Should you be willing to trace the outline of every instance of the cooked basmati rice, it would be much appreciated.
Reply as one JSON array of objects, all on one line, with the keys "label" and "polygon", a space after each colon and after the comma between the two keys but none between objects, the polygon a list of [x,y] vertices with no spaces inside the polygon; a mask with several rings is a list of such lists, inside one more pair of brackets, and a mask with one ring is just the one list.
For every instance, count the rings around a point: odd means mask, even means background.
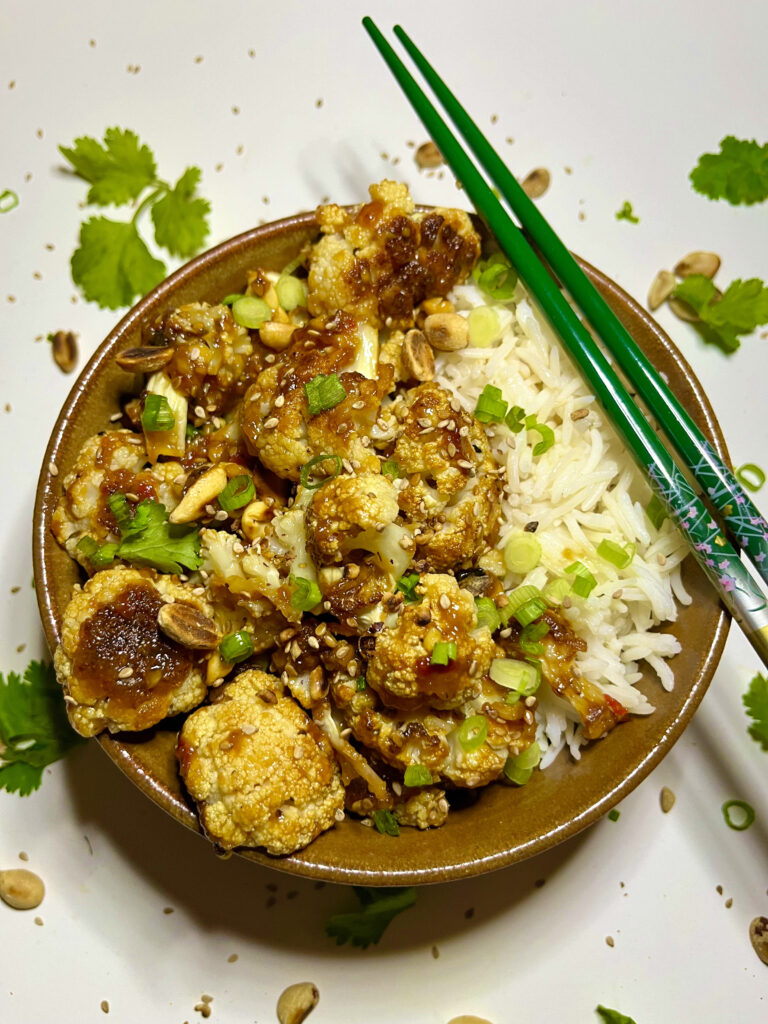
[{"label": "cooked basmati rice", "polygon": [[[543,549],[539,565],[525,576],[506,573],[505,588],[528,584],[541,588],[574,561],[583,561],[598,583],[587,599],[574,596],[564,613],[575,632],[588,644],[576,659],[579,672],[634,714],[649,714],[654,707],[635,686],[642,676],[640,662],[648,664],[668,691],[675,680],[667,660],[681,649],[676,637],[654,629],[677,618],[677,604],[691,603],[680,576],[680,565],[687,551],[686,543],[668,519],[656,530],[644,512],[652,492],[547,323],[518,284],[514,299],[508,304],[492,303],[502,322],[501,336],[494,346],[438,354],[435,379],[451,391],[471,414],[485,385],[496,385],[509,405],[517,405],[554,431],[555,444],[536,458],[532,450],[542,437],[532,429],[513,434],[503,423],[486,425],[494,456],[505,471],[501,531],[497,548],[502,549],[509,537],[537,521],[536,535]],[[543,752],[540,767],[546,768],[566,745],[576,759],[585,740],[577,714],[571,705],[542,684],[538,692],[537,740]],[[636,554],[627,568],[619,569],[596,553],[602,539],[636,545]],[[474,284],[457,287],[451,297],[461,313],[489,302]],[[588,410],[588,416],[572,417],[579,410]]]}]

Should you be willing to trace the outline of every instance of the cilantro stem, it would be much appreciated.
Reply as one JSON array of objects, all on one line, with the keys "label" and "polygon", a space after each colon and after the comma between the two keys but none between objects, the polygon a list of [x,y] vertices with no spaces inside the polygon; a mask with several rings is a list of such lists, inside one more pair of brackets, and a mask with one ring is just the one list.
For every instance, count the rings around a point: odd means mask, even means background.
[{"label": "cilantro stem", "polygon": [[138,206],[130,222],[135,226],[140,216],[146,208],[154,203],[161,195],[165,194],[170,190],[170,186],[160,180],[154,183],[157,187],[144,198]]}]

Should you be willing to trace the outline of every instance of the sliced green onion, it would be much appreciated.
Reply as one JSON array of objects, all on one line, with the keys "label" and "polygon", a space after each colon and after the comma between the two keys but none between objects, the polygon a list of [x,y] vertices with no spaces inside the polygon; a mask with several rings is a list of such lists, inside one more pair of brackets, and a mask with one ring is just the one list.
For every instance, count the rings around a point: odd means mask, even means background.
[{"label": "sliced green onion", "polygon": [[255,496],[255,488],[251,475],[243,474],[231,478],[218,496],[218,501],[222,509],[231,513],[249,504]]},{"label": "sliced green onion", "polygon": [[289,580],[296,588],[290,600],[291,606],[296,609],[302,611],[310,611],[318,605],[322,599],[322,594],[316,582],[290,573]]},{"label": "sliced green onion", "polygon": [[550,449],[555,444],[555,438],[554,431],[549,427],[544,424],[538,423],[534,415],[530,415],[525,418],[525,425],[528,430],[534,431],[540,434],[542,440],[534,446],[532,454],[535,456],[541,455]]},{"label": "sliced green onion", "polygon": [[[756,817],[754,808],[749,803],[739,800],[728,800],[722,806],[722,811],[725,821],[729,828],[738,831],[742,831],[748,829],[754,822]],[[731,811],[734,808],[740,812],[735,820],[733,817]]]},{"label": "sliced green onion", "polygon": [[481,628],[487,626],[491,633],[498,629],[501,623],[501,618],[498,610],[493,600],[487,597],[475,597],[475,603],[477,618],[477,628]]},{"label": "sliced green onion", "polygon": [[544,599],[549,606],[557,606],[561,604],[566,595],[571,592],[572,585],[570,580],[561,577],[547,582],[541,592]]},{"label": "sliced green onion", "polygon": [[501,396],[501,390],[493,385],[487,384],[480,395],[474,413],[474,418],[483,423],[503,423],[507,410],[507,403]]},{"label": "sliced green onion", "polygon": [[479,287],[492,298],[499,301],[506,301],[513,298],[517,281],[517,274],[509,264],[502,258],[493,263],[491,258],[479,275],[477,282]]},{"label": "sliced green onion", "polygon": [[304,263],[304,258],[302,254],[299,254],[284,267],[280,272],[281,276],[285,276],[290,275]]},{"label": "sliced green onion", "polygon": [[77,541],[77,549],[82,552],[92,565],[98,568],[102,568],[112,564],[117,554],[118,543],[110,542],[99,545],[93,538],[86,536]]},{"label": "sliced green onion", "polygon": [[190,441],[196,438],[200,432],[200,429],[196,428],[193,424],[187,422],[185,430],[185,441]]},{"label": "sliced green onion", "polygon": [[608,819],[612,821],[612,822],[616,822],[620,817],[620,810],[614,808],[609,811],[607,815]]},{"label": "sliced green onion", "polygon": [[282,274],[275,285],[279,304],[288,313],[296,308],[306,306],[308,294],[307,286],[304,281],[289,275]]},{"label": "sliced green onion", "polygon": [[507,427],[514,433],[518,433],[522,431],[525,425],[526,415],[524,410],[521,406],[513,405],[509,410],[504,420]]},{"label": "sliced green onion", "polygon": [[648,518],[654,527],[658,530],[665,519],[669,517],[665,505],[657,495],[653,495],[645,509]]},{"label": "sliced green onion", "polygon": [[310,416],[333,408],[346,398],[347,393],[339,378],[334,372],[328,375],[318,375],[304,385],[308,403],[308,409]]},{"label": "sliced green onion", "polygon": [[540,668],[530,662],[506,658],[492,660],[489,673],[492,680],[502,687],[514,691],[516,698],[532,696],[539,688],[541,681],[541,675]]},{"label": "sliced green onion", "polygon": [[435,644],[430,657],[430,665],[446,666],[452,661],[456,659],[458,652],[457,642],[453,641],[448,642],[438,641]]},{"label": "sliced green onion", "polygon": [[542,752],[537,742],[533,742],[530,747],[523,751],[514,758],[515,761],[520,768],[527,769],[537,767],[541,760]]},{"label": "sliced green onion", "polygon": [[415,588],[419,582],[419,577],[417,573],[411,572],[400,577],[396,583],[396,590],[404,594],[407,603],[415,603],[421,600],[421,597],[415,592]]},{"label": "sliced green onion", "polygon": [[356,692],[362,692],[366,690],[367,684],[365,676],[359,676],[356,681],[356,685],[355,688]]},{"label": "sliced green onion", "polygon": [[246,297],[241,293],[231,293],[221,300],[221,305],[225,305],[232,306],[238,299]]},{"label": "sliced green onion", "polygon": [[502,623],[506,625],[514,614],[527,603],[532,600],[540,597],[540,592],[534,585],[525,585],[517,588],[506,595],[507,599],[507,604],[499,609],[499,613],[501,618]]},{"label": "sliced green onion", "polygon": [[[303,487],[309,490],[318,489],[325,483],[339,475],[342,468],[342,460],[340,456],[333,454],[321,454],[314,457],[302,467],[300,474],[300,482]],[[313,483],[311,472],[314,467],[326,461],[334,461],[334,470],[322,477],[318,477]]]},{"label": "sliced green onion", "polygon": [[381,466],[381,474],[388,476],[393,480],[400,478],[403,474],[401,468],[395,459],[391,458],[383,462]]},{"label": "sliced green onion", "polygon": [[168,431],[174,428],[175,422],[175,417],[167,398],[158,394],[150,393],[146,396],[141,418],[142,427],[146,431]]},{"label": "sliced green onion", "polygon": [[501,329],[501,322],[496,310],[488,306],[480,306],[472,309],[467,317],[470,345],[474,347],[489,347],[498,339]]},{"label": "sliced green onion", "polygon": [[550,632],[550,627],[547,622],[540,620],[526,626],[522,631],[520,638],[519,645],[522,651],[526,654],[534,656],[542,654],[544,649],[542,644],[538,642]]},{"label": "sliced green onion", "polygon": [[534,770],[538,765],[541,759],[542,753],[538,744],[534,742],[531,746],[517,756],[508,758],[504,766],[503,773],[508,780],[518,785],[525,785],[531,778]]},{"label": "sliced green onion", "polygon": [[765,483],[766,479],[766,475],[762,468],[756,464],[752,463],[746,463],[735,470],[735,475],[738,480],[743,486],[752,491],[759,491]]},{"label": "sliced green onion", "polygon": [[429,770],[426,766],[419,764],[407,766],[404,775],[404,784],[409,788],[431,785],[433,781],[432,776]]},{"label": "sliced green onion", "polygon": [[463,750],[468,753],[478,749],[485,743],[488,731],[488,723],[486,718],[482,715],[478,714],[469,717],[463,722],[458,731],[458,740]]},{"label": "sliced green onion", "polygon": [[503,553],[504,562],[508,571],[520,574],[526,574],[537,566],[541,558],[542,548],[540,541],[530,532],[521,532],[510,537],[505,545]]},{"label": "sliced green onion", "polygon": [[375,828],[382,834],[396,837],[400,835],[400,830],[396,819],[392,812],[388,810],[382,809],[374,812],[372,817]]},{"label": "sliced green onion", "polygon": [[0,213],[5,213],[9,212],[19,205],[19,197],[15,192],[9,189],[5,189],[0,195]]},{"label": "sliced green onion", "polygon": [[227,635],[220,641],[219,650],[223,659],[230,663],[236,663],[244,660],[253,654],[254,648],[251,636],[247,630],[244,629]]},{"label": "sliced green onion", "polygon": [[547,609],[547,603],[540,597],[536,597],[527,602],[513,613],[515,618],[520,625],[524,627],[538,619]]},{"label": "sliced green onion", "polygon": [[611,564],[620,569],[626,568],[632,561],[636,552],[636,545],[631,543],[623,546],[612,540],[604,539],[599,544],[597,550],[598,555]]},{"label": "sliced green onion", "polygon": [[574,575],[571,590],[580,597],[588,598],[597,583],[596,579],[585,565],[582,562],[578,561],[565,568],[565,572]]},{"label": "sliced green onion", "polygon": [[243,296],[236,299],[232,305],[232,314],[236,323],[248,329],[257,329],[272,318],[273,313],[269,304],[264,299],[254,296]]}]

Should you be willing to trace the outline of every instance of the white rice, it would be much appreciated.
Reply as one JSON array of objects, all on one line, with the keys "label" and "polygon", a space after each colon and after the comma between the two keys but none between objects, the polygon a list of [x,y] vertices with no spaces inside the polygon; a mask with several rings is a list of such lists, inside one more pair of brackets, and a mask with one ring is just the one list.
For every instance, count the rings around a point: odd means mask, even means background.
[{"label": "white rice", "polygon": [[[498,549],[529,522],[538,521],[536,535],[542,546],[541,563],[525,577],[507,573],[505,588],[531,584],[541,588],[576,560],[583,562],[598,581],[588,599],[574,598],[565,613],[574,630],[588,646],[577,658],[578,671],[634,714],[649,714],[654,707],[636,687],[646,663],[669,691],[675,680],[667,660],[681,650],[678,640],[654,629],[677,618],[677,603],[691,603],[680,578],[680,564],[687,551],[686,543],[668,519],[656,530],[644,512],[652,492],[546,322],[519,284],[513,302],[492,305],[501,317],[502,333],[492,348],[471,348],[438,355],[435,380],[450,390],[471,414],[486,383],[496,385],[509,405],[517,405],[554,431],[555,444],[537,458],[531,454],[541,435],[525,429],[514,435],[505,425],[487,425],[494,456],[506,472]],[[566,745],[576,759],[585,740],[574,708],[543,684],[539,690],[537,739],[543,752],[541,767],[546,768]],[[602,539],[637,545],[636,554],[627,569],[619,570],[596,553]],[[471,284],[456,288],[452,297],[459,313],[488,303],[482,292]],[[589,415],[573,421],[572,412],[587,408]]]}]

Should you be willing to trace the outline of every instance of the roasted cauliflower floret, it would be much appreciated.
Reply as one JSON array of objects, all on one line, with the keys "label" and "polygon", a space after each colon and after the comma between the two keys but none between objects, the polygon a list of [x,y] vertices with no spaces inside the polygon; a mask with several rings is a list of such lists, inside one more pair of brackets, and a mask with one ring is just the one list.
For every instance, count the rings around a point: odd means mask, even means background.
[{"label": "roasted cauliflower floret", "polygon": [[214,704],[199,709],[187,718],[181,731],[177,751],[181,775],[198,807],[201,823],[209,837],[224,850],[240,846],[265,848],[270,854],[285,855],[303,848],[324,831],[330,828],[343,812],[344,792],[334,755],[324,735],[292,698],[281,694],[278,679],[263,672],[251,669],[217,692]]},{"label": "roasted cauliflower floret", "polygon": [[258,372],[260,360],[254,353],[254,348],[249,332],[235,322],[228,306],[196,302],[179,307],[166,313],[151,329],[151,340],[155,343],[171,344],[174,348],[173,357],[164,369],[177,392],[209,412],[220,414],[230,409],[243,394]]},{"label": "roasted cauliflower floret", "polygon": [[[370,434],[378,415],[382,400],[392,386],[392,370],[384,366],[376,378],[376,356],[359,360],[361,349],[365,349],[367,333],[355,319],[340,313],[322,327],[316,323],[296,330],[290,347],[271,365],[263,371],[245,396],[241,419],[242,428],[248,447],[269,470],[284,478],[298,482],[303,467],[317,454],[334,454],[349,460],[355,468],[376,472],[379,462],[370,447]],[[316,378],[336,373],[346,396],[331,408],[310,415],[306,387]],[[331,468],[320,464],[318,474]],[[365,373],[354,369],[362,362]]]},{"label": "roasted cauliflower floret", "polygon": [[106,729],[112,732],[144,730],[173,715],[196,707],[206,697],[205,662],[207,652],[188,649],[168,637],[158,626],[158,613],[165,602],[185,603],[210,617],[211,606],[189,586],[178,583],[174,577],[145,570],[119,567],[100,571],[81,588],[77,587],[64,613],[61,642],[53,657],[57,677],[64,690],[71,725],[83,736],[93,736]]},{"label": "roasted cauliflower floret", "polygon": [[[374,655],[368,663],[367,680],[386,706],[406,709],[426,706],[441,709],[458,707],[480,693],[480,680],[487,672],[497,649],[486,626],[478,630],[475,604],[470,594],[460,589],[452,575],[428,574],[421,578],[417,591],[422,597],[418,602],[403,605],[394,626],[382,630],[376,638]],[[446,665],[432,664],[431,657],[437,643],[456,644],[456,654]]]},{"label": "roasted cauliflower floret", "polygon": [[161,501],[170,512],[177,504],[181,489],[173,483],[184,472],[178,462],[159,463],[153,468],[145,468],[148,460],[143,437],[126,430],[117,430],[91,436],[83,446],[72,470],[63,480],[63,489],[52,518],[52,531],[58,542],[87,569],[91,568],[86,557],[77,547],[78,541],[87,535],[99,543],[117,541],[120,537],[116,522],[108,507],[109,497],[115,493],[125,493],[133,504],[146,499]]},{"label": "roasted cauliflower floret", "polygon": [[449,807],[444,790],[429,786],[415,791],[411,790],[405,792],[392,809],[398,824],[417,828],[421,830],[432,827],[438,827],[444,823],[448,815]]},{"label": "roasted cauliflower floret", "polygon": [[313,315],[323,315],[342,309],[367,320],[376,327],[409,327],[414,324],[414,309],[426,298],[447,295],[453,287],[466,279],[480,254],[480,240],[467,214],[457,210],[439,209],[426,213],[414,213],[414,204],[406,185],[386,180],[370,187],[371,202],[349,213],[337,206],[319,207],[316,216],[324,234],[311,250],[308,281],[309,289],[308,308]]},{"label": "roasted cauliflower floret", "polygon": [[396,492],[389,478],[375,473],[362,473],[355,475],[340,475],[329,481],[315,491],[308,505],[306,516],[308,542],[317,562],[327,564],[341,561],[343,553],[355,546],[355,538],[367,531],[382,531],[396,520],[399,510]]},{"label": "roasted cauliflower floret", "polygon": [[406,521],[412,528],[418,556],[425,559],[430,567],[438,571],[469,564],[485,549],[496,542],[501,517],[500,490],[496,468],[485,433],[479,423],[462,412],[446,390],[436,383],[429,382],[412,389],[396,410],[402,429],[395,444],[393,456],[408,483],[399,491],[399,504]]}]

